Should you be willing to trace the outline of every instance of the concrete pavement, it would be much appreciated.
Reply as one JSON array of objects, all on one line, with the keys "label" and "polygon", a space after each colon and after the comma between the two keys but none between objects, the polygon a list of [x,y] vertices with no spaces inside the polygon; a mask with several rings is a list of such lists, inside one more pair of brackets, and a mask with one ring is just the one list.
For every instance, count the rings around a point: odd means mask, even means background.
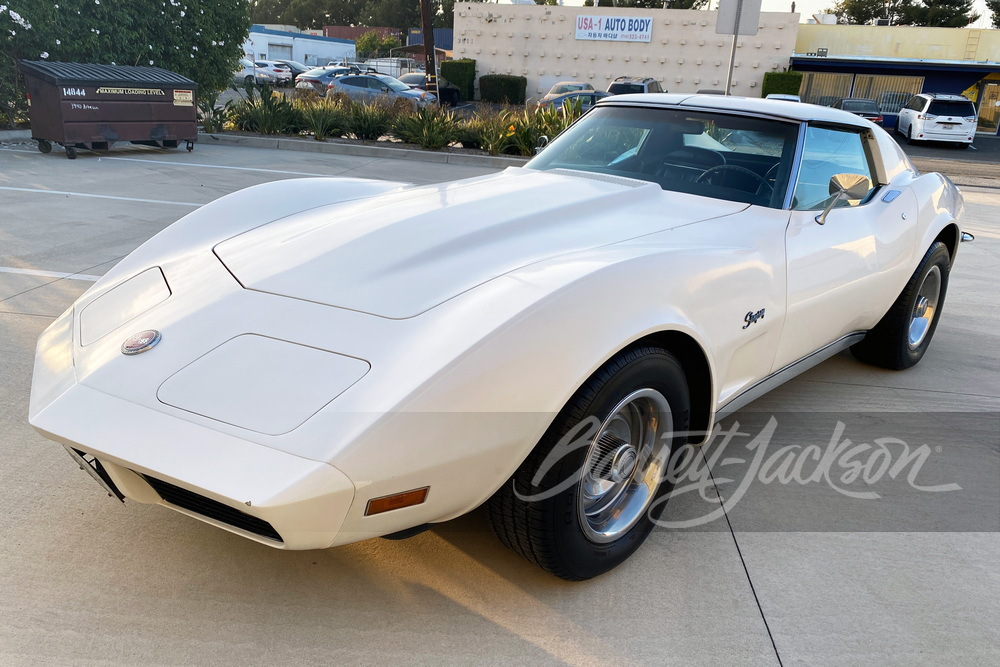
[{"label": "concrete pavement", "polygon": [[[136,246],[195,206],[247,185],[303,175],[339,175],[431,182],[490,172],[487,168],[375,158],[200,145],[193,154],[124,147],[103,155],[82,152],[75,162],[25,146],[0,152],[0,470],[0,664],[272,664],[277,663],[558,664],[996,663],[1000,634],[998,562],[1000,534],[990,521],[1000,514],[988,479],[957,500],[986,516],[971,530],[900,521],[872,530],[839,530],[819,521],[812,530],[759,522],[789,508],[782,487],[758,489],[730,518],[693,530],[659,529],[627,564],[593,581],[573,584],[555,579],[501,547],[478,511],[405,541],[373,540],[326,551],[281,553],[159,507],[111,501],[59,446],[38,436],[25,422],[34,344],[39,333],[101,274]],[[863,366],[848,355],[836,357],[751,404],[739,418],[749,421],[751,413],[883,413],[888,433],[907,426],[906,414],[960,415],[951,431],[970,441],[963,463],[999,471],[1000,362],[995,352],[1000,310],[995,298],[1000,262],[1000,191],[969,188],[965,226],[978,240],[963,246],[952,277],[945,314],[927,358],[910,372],[894,373]],[[704,501],[691,494],[671,501],[671,514],[701,513]],[[819,512],[826,497],[799,492],[793,503]],[[733,486],[719,480],[710,490],[729,498]],[[940,474],[940,458],[931,458],[927,472]]]}]

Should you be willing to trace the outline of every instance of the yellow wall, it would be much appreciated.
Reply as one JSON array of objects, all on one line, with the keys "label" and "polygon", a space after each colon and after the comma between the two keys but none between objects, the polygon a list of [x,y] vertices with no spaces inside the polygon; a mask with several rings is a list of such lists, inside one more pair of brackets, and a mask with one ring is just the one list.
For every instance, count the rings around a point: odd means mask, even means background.
[{"label": "yellow wall", "polygon": [[815,53],[820,48],[828,48],[828,57],[841,56],[861,56],[939,60],[959,60],[1000,62],[1000,30],[980,30],[949,28],[931,28],[900,26],[857,26],[804,24],[799,27],[795,48],[795,54]]}]

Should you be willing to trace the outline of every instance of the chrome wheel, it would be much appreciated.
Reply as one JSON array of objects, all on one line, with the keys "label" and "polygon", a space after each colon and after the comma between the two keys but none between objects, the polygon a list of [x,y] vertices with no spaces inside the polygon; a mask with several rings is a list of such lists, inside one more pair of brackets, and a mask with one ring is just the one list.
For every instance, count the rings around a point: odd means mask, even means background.
[{"label": "chrome wheel", "polygon": [[669,403],[660,392],[647,388],[630,393],[616,406],[601,426],[587,453],[579,485],[578,514],[583,532],[590,541],[601,543],[612,542],[623,536],[644,514],[655,496],[665,470],[672,440],[673,421]]},{"label": "chrome wheel", "polygon": [[926,275],[918,291],[912,312],[909,326],[908,341],[910,348],[916,348],[920,346],[930,329],[936,315],[941,292],[942,278],[940,269],[935,264]]}]

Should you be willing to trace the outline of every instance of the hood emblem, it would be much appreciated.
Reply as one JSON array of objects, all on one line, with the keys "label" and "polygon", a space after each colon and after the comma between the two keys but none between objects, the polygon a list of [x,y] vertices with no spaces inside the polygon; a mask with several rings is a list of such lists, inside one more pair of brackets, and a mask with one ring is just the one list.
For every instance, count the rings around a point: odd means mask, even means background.
[{"label": "hood emblem", "polygon": [[159,343],[161,336],[160,332],[155,330],[145,330],[132,335],[122,344],[121,349],[122,354],[129,356],[136,355],[147,351]]}]

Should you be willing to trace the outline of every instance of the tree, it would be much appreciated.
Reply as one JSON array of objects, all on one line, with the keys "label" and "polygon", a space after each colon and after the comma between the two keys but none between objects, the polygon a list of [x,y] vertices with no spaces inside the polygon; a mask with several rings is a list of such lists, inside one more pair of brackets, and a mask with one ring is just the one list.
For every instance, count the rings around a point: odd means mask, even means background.
[{"label": "tree", "polygon": [[434,28],[443,28],[454,29],[454,10],[455,0],[441,0],[440,6],[440,10],[434,17]]},{"label": "tree", "polygon": [[254,24],[276,24],[282,22],[282,14],[287,10],[292,0],[254,0],[251,4],[251,19]]},{"label": "tree", "polygon": [[[402,33],[406,33],[410,27],[417,27],[421,25],[420,0],[369,0],[365,5],[359,18],[359,25],[392,27],[399,29]],[[431,12],[436,13],[437,3],[435,1]]]},{"label": "tree", "polygon": [[974,11],[973,0],[922,0],[922,4],[915,7],[911,17],[911,24],[919,26],[942,27],[964,27],[977,20],[981,16]]},{"label": "tree", "polygon": [[12,125],[14,115],[25,112],[23,85],[16,64],[20,59],[157,66],[193,78],[204,92],[224,89],[230,81],[250,27],[250,6],[246,0],[59,0],[53,3],[34,0],[3,0],[0,4],[0,110]]},{"label": "tree", "polygon": [[825,13],[837,15],[839,23],[846,24],[866,25],[871,24],[878,19],[888,19],[892,25],[912,22],[912,17],[915,7],[912,0],[841,0],[833,7],[825,10]]},{"label": "tree", "polygon": [[358,57],[371,58],[386,57],[390,55],[392,49],[402,45],[395,35],[388,35],[382,39],[374,29],[361,35],[355,42],[355,51]]},{"label": "tree", "polygon": [[986,4],[992,15],[992,24],[993,28],[1000,28],[1000,0],[986,0]]}]

